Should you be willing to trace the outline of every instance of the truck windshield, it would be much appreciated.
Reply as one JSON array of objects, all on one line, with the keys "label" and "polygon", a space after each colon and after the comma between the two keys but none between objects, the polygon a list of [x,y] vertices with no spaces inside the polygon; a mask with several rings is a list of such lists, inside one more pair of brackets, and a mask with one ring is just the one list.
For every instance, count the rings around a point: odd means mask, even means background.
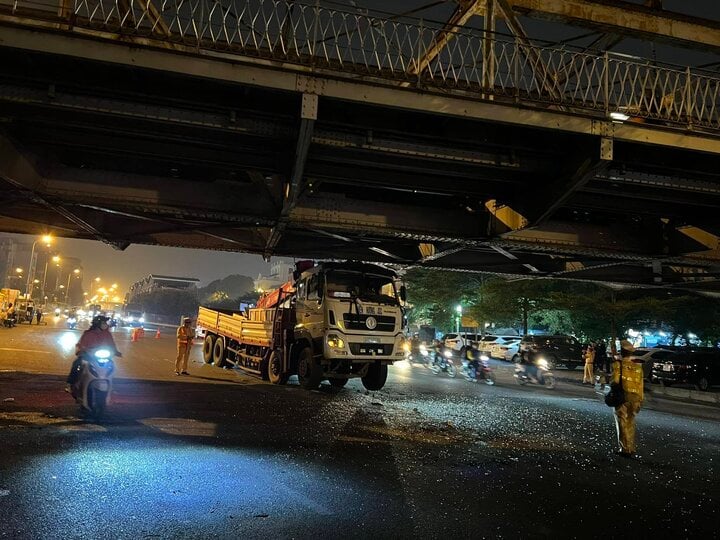
[{"label": "truck windshield", "polygon": [[329,298],[338,298],[357,299],[370,302],[394,305],[400,305],[392,278],[384,275],[363,273],[344,270],[333,270],[327,273],[327,289]]}]

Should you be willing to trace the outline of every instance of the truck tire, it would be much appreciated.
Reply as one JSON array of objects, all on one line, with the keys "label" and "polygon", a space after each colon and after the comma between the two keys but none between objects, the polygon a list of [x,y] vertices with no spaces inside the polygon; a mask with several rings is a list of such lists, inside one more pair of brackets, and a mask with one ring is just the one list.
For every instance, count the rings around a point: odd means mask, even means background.
[{"label": "truck tire", "polygon": [[204,361],[208,364],[212,363],[213,357],[214,335],[208,334],[205,338],[203,344],[203,357]]},{"label": "truck tire", "polygon": [[272,384],[285,385],[288,379],[288,374],[283,371],[282,354],[276,350],[271,353],[268,362],[267,370],[269,379]]},{"label": "truck tire", "polygon": [[214,342],[212,358],[213,362],[216,367],[223,367],[225,360],[225,346],[223,337],[218,337]]},{"label": "truck tire", "polygon": [[369,391],[376,391],[382,389],[386,381],[388,373],[388,368],[387,364],[383,364],[377,361],[370,365],[367,374],[361,379],[364,387]]},{"label": "truck tire", "polygon": [[321,366],[317,363],[313,357],[312,350],[310,347],[305,347],[300,352],[298,357],[297,372],[298,378],[300,385],[309,390],[317,389],[322,379],[322,373]]}]

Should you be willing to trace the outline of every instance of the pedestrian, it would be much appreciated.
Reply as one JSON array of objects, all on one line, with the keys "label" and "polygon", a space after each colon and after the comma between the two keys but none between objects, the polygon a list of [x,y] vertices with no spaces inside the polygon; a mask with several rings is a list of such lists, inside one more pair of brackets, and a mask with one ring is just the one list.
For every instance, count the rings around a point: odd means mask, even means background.
[{"label": "pedestrian", "polygon": [[583,384],[593,384],[595,351],[592,342],[587,347],[584,354],[585,360],[584,372],[583,377]]},{"label": "pedestrian", "polygon": [[613,383],[621,383],[623,391],[623,402],[615,408],[615,415],[619,447],[617,454],[623,457],[630,458],[635,457],[636,447],[636,437],[635,418],[639,412],[643,401],[643,371],[642,360],[632,360],[632,354],[635,347],[628,341],[624,339],[621,343],[621,357],[614,359],[612,377]]},{"label": "pedestrian", "polygon": [[37,324],[39,326],[42,318],[42,312],[40,308],[37,308],[35,312],[35,316]]},{"label": "pedestrian", "polygon": [[610,363],[607,354],[607,347],[604,340],[600,340],[597,344],[595,351],[595,362],[597,369],[601,371],[604,375],[610,371]]},{"label": "pedestrian", "polygon": [[177,328],[177,357],[175,367],[175,375],[189,375],[187,368],[189,356],[193,340],[191,321],[190,317],[184,317],[182,325]]}]

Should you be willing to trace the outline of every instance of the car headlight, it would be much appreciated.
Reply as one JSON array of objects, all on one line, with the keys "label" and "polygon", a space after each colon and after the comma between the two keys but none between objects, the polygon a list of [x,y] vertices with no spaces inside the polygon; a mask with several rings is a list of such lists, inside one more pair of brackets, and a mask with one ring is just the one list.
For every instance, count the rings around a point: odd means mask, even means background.
[{"label": "car headlight", "polygon": [[111,353],[109,350],[105,349],[98,349],[94,354],[95,358],[99,360],[105,360],[111,357]]},{"label": "car headlight", "polygon": [[134,317],[130,316],[132,317],[128,317],[126,320],[129,322],[134,322]]},{"label": "car headlight", "polygon": [[341,337],[336,334],[331,334],[327,336],[327,343],[328,347],[335,349],[344,349],[345,345],[344,341]]},{"label": "car headlight", "polygon": [[144,317],[142,317],[138,319],[138,322],[142,323],[146,322],[145,321]]},{"label": "car headlight", "polygon": [[452,356],[452,352],[449,350],[445,350],[444,353],[443,353],[446,358],[451,358]]}]

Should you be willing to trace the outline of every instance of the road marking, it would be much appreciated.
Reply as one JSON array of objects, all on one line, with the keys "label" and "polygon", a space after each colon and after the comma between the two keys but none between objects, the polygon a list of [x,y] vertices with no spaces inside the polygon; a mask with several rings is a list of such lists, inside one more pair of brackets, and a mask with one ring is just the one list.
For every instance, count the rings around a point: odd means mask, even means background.
[{"label": "road marking", "polygon": [[10,348],[0,348],[0,351],[5,351],[26,352],[31,353],[46,354],[52,354],[52,351],[45,351],[28,349]]}]

